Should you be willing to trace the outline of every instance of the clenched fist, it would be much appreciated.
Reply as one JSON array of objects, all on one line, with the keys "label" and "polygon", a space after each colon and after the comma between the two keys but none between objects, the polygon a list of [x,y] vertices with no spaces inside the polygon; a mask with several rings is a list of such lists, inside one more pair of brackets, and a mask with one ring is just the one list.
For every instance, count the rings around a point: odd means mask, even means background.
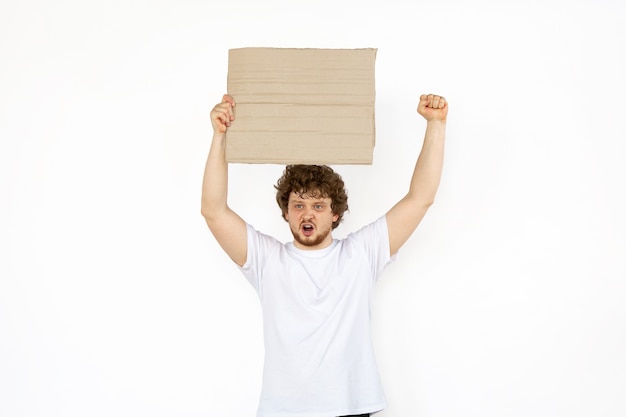
[{"label": "clenched fist", "polygon": [[222,99],[222,101],[213,108],[210,114],[212,126],[215,134],[224,134],[231,125],[231,122],[235,120],[234,112],[235,102],[232,96],[225,94]]},{"label": "clenched fist", "polygon": [[428,121],[446,121],[448,109],[448,104],[445,98],[441,96],[432,94],[424,94],[420,96],[420,100],[416,111]]}]

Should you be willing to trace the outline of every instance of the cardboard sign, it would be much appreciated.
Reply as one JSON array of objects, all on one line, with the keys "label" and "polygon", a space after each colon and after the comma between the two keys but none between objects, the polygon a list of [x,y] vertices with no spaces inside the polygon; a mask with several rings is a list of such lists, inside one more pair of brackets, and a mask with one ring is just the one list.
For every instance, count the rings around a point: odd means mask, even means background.
[{"label": "cardboard sign", "polygon": [[226,133],[227,144],[226,155],[229,162],[243,163],[308,164],[372,164],[375,139],[375,60],[377,48],[355,49],[240,48],[229,50],[228,77],[227,91],[236,101],[235,115],[236,119]]}]

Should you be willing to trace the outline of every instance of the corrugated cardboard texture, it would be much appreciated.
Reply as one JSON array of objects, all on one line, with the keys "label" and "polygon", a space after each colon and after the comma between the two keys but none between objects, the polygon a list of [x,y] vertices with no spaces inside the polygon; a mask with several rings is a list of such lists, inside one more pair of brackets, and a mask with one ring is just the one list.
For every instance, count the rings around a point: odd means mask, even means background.
[{"label": "corrugated cardboard texture", "polygon": [[227,132],[227,161],[236,163],[317,164],[372,164],[375,139],[375,61],[377,48],[354,49],[240,48],[229,50],[228,81],[227,91],[236,101],[235,115],[236,119]]}]

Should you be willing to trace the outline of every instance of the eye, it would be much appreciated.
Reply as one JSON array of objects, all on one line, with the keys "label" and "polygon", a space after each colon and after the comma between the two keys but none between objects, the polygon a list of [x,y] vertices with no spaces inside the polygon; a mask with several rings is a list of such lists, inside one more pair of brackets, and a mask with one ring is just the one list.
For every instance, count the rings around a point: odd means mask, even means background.
[{"label": "eye", "polygon": [[324,206],[320,204],[316,204],[318,205],[315,205],[315,209],[320,210],[322,210]]}]

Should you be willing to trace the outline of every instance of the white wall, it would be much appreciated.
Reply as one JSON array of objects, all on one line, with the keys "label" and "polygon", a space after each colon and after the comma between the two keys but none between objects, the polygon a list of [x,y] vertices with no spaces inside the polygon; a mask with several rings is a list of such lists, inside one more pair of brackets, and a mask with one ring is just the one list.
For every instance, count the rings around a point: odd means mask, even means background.
[{"label": "white wall", "polygon": [[[200,183],[211,134],[209,111],[226,89],[227,49],[243,46],[377,48],[377,141],[373,166],[336,166],[348,184],[352,210],[336,235],[340,237],[380,215],[404,194],[426,125],[414,111],[420,92],[445,94],[450,103],[445,173],[436,204],[378,286],[374,306],[374,330],[381,371],[390,405],[380,417],[626,416],[626,202],[626,3],[620,0],[578,1],[529,1],[506,7],[503,2],[423,1],[348,2],[326,1],[125,1],[101,2],[32,0],[0,3],[0,245],[0,416],[253,416],[259,396],[262,353],[260,310],[255,293],[215,243],[199,213]],[[261,230],[288,240],[288,231],[275,206],[272,187],[283,167],[235,165],[231,170],[231,206]]]}]

